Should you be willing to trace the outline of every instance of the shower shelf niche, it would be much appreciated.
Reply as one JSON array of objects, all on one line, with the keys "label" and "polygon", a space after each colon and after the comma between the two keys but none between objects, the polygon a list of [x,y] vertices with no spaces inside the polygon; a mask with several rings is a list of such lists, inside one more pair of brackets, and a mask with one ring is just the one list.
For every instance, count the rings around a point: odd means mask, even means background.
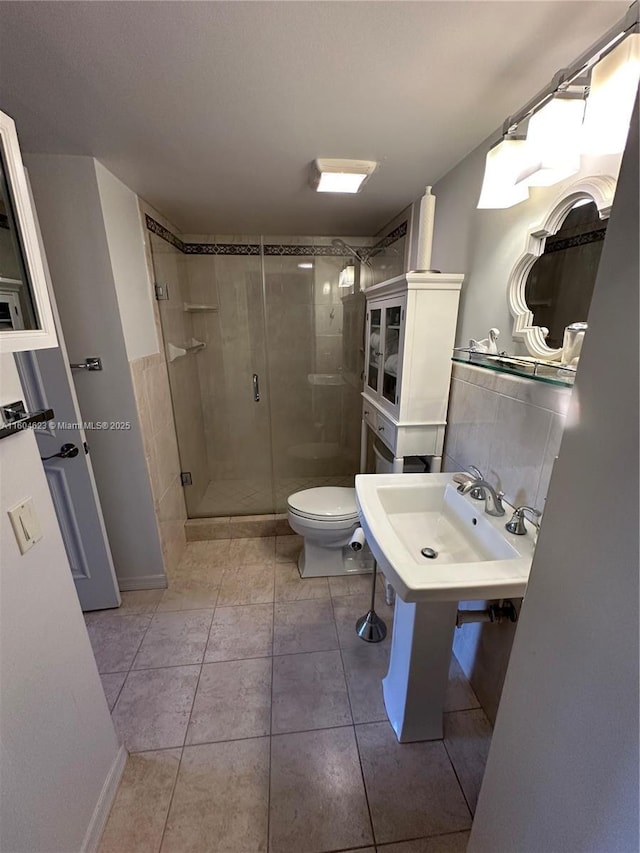
[{"label": "shower shelf niche", "polygon": [[190,303],[184,302],[184,311],[188,313],[196,313],[219,312],[219,306],[217,305]]}]

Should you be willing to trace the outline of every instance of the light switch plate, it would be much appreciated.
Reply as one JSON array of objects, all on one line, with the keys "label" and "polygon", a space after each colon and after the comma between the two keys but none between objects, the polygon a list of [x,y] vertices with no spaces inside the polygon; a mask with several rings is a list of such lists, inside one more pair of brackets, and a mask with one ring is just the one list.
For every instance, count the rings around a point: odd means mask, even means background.
[{"label": "light switch plate", "polygon": [[42,533],[36,513],[32,498],[29,497],[16,506],[8,510],[8,513],[14,532],[21,554],[25,554],[32,546],[42,538]]}]

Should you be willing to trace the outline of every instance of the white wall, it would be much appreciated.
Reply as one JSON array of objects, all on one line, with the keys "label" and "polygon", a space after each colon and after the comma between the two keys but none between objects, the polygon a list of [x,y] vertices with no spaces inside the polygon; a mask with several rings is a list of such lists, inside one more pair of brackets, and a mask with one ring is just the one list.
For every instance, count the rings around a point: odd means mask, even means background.
[{"label": "white wall", "polygon": [[159,348],[144,249],[144,239],[137,196],[98,162],[94,162],[113,276],[120,313],[128,361],[159,352]]},{"label": "white wall", "polygon": [[80,407],[84,421],[129,422],[132,428],[125,430],[89,430],[87,435],[98,490],[120,589],[166,586],[163,560],[152,495],[114,276],[114,270],[96,171],[96,161],[89,157],[46,155],[29,155],[25,159],[29,174],[69,357],[78,362],[89,356],[100,356],[103,360],[102,372],[74,372],[74,379]]},{"label": "white wall", "polygon": [[473,853],[536,853],[559,850],[584,853],[630,853],[639,849],[638,814],[638,742],[639,458],[638,235],[640,228],[638,205],[638,104],[595,285],[589,323],[561,451],[551,482],[546,513],[515,640],[469,846]]},{"label": "white wall", "polygon": [[[34,435],[27,431],[0,441],[0,849],[5,853],[69,853],[80,850],[105,782],[118,758],[118,745],[83,620]],[[29,495],[33,498],[43,534],[42,540],[21,557],[6,511]],[[3,354],[0,358],[0,403],[24,398],[12,356]]]}]

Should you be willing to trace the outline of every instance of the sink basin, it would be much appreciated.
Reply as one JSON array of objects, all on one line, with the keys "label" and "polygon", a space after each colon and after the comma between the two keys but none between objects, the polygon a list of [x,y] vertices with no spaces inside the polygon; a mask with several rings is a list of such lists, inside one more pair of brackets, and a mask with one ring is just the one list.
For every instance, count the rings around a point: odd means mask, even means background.
[{"label": "sink basin", "polygon": [[[484,501],[475,501],[469,496],[459,494],[450,474],[390,474],[386,475],[357,475],[355,485],[360,518],[369,545],[381,569],[400,597],[407,602],[495,599],[524,596],[534,549],[532,531],[523,536],[509,535],[504,526],[510,517],[510,507],[506,506],[506,515],[498,518],[489,516],[484,512]],[[435,558],[424,557],[421,552],[424,547],[437,553]]]}]

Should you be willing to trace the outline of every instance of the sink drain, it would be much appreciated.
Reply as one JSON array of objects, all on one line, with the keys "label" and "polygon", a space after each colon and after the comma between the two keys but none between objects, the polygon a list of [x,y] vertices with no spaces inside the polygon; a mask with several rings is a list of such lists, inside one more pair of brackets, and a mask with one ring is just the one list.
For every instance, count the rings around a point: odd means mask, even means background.
[{"label": "sink drain", "polygon": [[430,559],[435,559],[438,555],[437,551],[430,547],[425,547],[420,550],[423,557]]}]

